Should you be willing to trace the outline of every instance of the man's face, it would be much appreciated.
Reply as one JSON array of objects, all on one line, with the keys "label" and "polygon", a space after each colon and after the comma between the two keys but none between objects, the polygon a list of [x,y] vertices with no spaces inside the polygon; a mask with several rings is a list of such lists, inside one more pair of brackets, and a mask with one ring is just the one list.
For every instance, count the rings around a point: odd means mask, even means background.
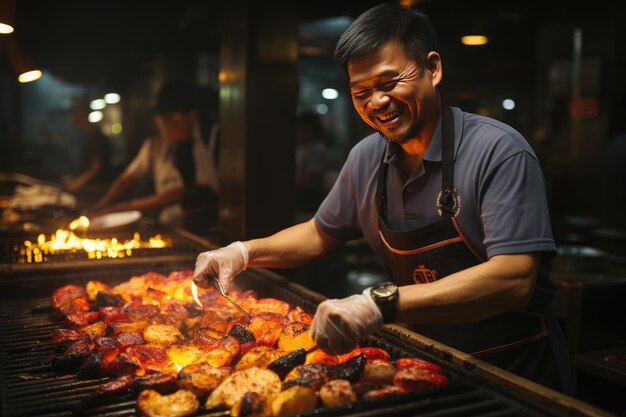
[{"label": "man's face", "polygon": [[173,111],[155,114],[155,120],[156,124],[161,134],[168,140],[172,142],[180,142],[188,140],[192,138],[194,129],[198,116],[196,111],[189,112]]},{"label": "man's face", "polygon": [[368,124],[390,140],[402,144],[417,136],[426,124],[436,123],[439,113],[436,87],[439,83],[441,75],[439,56],[436,52],[429,52],[429,67],[421,71],[417,63],[407,56],[402,45],[395,40],[383,46],[374,53],[349,61],[347,68],[349,77],[353,104],[362,119]]}]

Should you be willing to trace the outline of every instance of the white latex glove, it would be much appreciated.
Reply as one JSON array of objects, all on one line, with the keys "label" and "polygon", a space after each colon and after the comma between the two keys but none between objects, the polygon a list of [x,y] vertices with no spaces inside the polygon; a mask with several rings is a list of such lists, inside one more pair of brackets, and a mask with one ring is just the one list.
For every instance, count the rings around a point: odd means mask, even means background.
[{"label": "white latex glove", "polygon": [[200,253],[196,260],[194,274],[194,282],[200,287],[206,288],[212,285],[211,280],[218,276],[219,283],[225,293],[227,293],[230,287],[230,283],[236,276],[247,268],[249,256],[247,251],[242,242],[236,241],[225,247],[215,250]]},{"label": "white latex glove", "polygon": [[371,297],[369,287],[361,294],[353,295],[346,298],[327,300],[321,303],[318,307],[311,326],[311,337],[322,350],[334,355],[347,353],[356,346],[360,338],[369,335],[381,327],[383,323],[382,314],[379,308]]}]

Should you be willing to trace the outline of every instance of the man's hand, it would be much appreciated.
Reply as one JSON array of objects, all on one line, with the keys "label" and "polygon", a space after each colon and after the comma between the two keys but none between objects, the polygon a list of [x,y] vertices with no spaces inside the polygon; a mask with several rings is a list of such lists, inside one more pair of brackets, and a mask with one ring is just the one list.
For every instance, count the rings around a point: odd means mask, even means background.
[{"label": "man's hand", "polygon": [[360,294],[354,295],[341,299],[325,300],[318,307],[311,326],[311,337],[322,350],[335,355],[347,353],[356,346],[360,338],[368,335],[380,328],[383,322],[380,310],[371,297],[369,287]]},{"label": "man's hand", "polygon": [[211,251],[200,253],[196,261],[194,273],[194,282],[199,286],[205,288],[211,286],[211,280],[217,277],[221,286],[226,294],[229,289],[231,280],[246,269],[248,264],[248,252],[242,242],[237,241],[232,243],[226,247]]}]

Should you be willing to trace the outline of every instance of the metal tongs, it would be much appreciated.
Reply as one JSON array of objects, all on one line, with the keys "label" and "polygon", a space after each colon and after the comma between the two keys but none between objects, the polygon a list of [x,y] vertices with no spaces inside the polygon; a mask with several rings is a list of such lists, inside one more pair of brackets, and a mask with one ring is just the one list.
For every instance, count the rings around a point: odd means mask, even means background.
[{"label": "metal tongs", "polygon": [[[236,308],[243,314],[249,318],[254,317],[244,309],[232,299],[228,297],[220,284],[217,277],[213,276],[209,280],[216,289],[220,295],[230,303]],[[200,300],[198,296],[198,287],[196,282],[205,282],[204,278],[197,276],[192,277],[192,284],[191,289],[192,295],[195,301],[199,306],[203,308],[203,305]]]}]

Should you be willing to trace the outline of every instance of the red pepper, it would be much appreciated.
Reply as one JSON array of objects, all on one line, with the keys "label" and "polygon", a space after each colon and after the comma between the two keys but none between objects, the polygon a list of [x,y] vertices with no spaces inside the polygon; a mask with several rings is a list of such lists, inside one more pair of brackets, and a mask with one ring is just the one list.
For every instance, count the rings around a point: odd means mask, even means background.
[{"label": "red pepper", "polygon": [[395,361],[395,365],[397,369],[404,369],[413,368],[424,369],[429,370],[436,373],[441,373],[442,371],[440,366],[430,362],[416,358],[401,358]]}]

